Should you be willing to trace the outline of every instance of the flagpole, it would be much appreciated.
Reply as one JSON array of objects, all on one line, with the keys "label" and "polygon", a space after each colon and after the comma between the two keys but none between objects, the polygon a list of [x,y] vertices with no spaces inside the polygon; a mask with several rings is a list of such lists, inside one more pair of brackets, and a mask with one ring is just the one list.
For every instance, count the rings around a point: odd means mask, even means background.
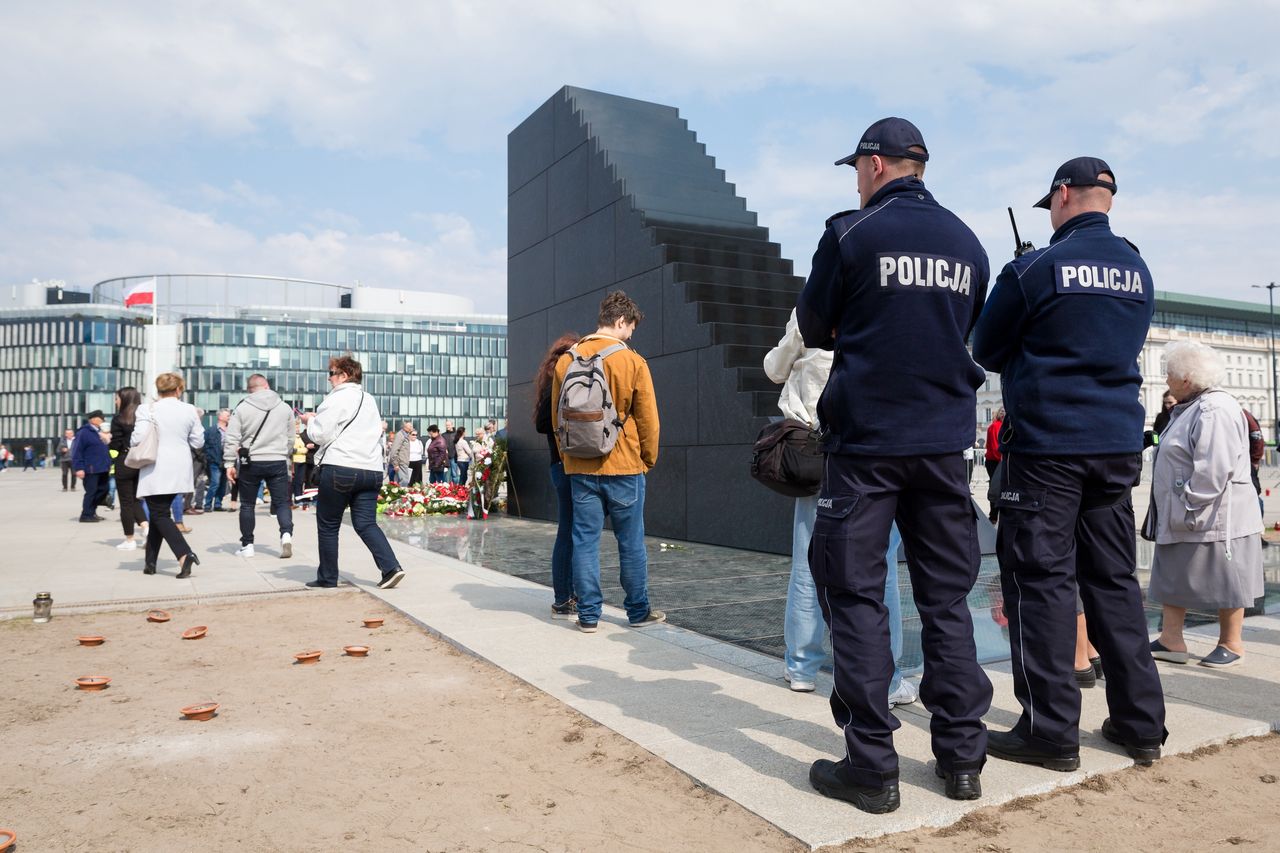
[{"label": "flagpole", "polygon": [[151,383],[153,387],[158,373],[158,362],[157,358],[158,350],[158,277],[153,278],[152,311],[152,329],[150,353],[151,359]]}]

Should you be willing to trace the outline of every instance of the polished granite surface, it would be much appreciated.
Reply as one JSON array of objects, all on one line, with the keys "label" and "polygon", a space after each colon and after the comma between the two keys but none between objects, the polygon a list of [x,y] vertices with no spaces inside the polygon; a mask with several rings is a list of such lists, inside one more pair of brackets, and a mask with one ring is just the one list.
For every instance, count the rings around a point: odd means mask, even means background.
[{"label": "polished granite surface", "polygon": [[[649,563],[651,605],[666,612],[670,622],[694,631],[781,658],[784,647],[782,632],[790,562],[789,557],[701,544],[650,538],[646,540]],[[382,527],[394,540],[550,586],[549,560],[556,529],[554,524],[495,515],[486,521],[470,521],[449,516],[380,520]],[[985,663],[1009,658],[1008,640],[1000,605],[998,566],[994,557],[984,557],[976,586],[969,597],[979,657]],[[903,605],[904,646],[901,664],[907,671],[920,667],[919,618],[911,598],[910,582],[904,563],[899,573]],[[621,607],[623,595],[617,583],[618,551],[611,533],[606,530],[601,547],[602,586],[607,603]],[[1263,550],[1267,584],[1266,604],[1273,613],[1280,607],[1280,546]],[[1138,540],[1139,579],[1145,585],[1153,545]],[[1214,615],[1190,613],[1188,624],[1214,622]],[[1148,605],[1147,612],[1152,628],[1158,627],[1159,607]]]}]

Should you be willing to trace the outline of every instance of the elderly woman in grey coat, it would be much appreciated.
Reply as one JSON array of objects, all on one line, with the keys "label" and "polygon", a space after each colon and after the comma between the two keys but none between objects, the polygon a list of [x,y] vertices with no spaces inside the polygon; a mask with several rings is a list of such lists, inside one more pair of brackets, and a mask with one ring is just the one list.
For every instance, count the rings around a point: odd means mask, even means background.
[{"label": "elderly woman in grey coat", "polygon": [[1147,598],[1163,605],[1162,632],[1151,645],[1152,655],[1161,660],[1185,664],[1189,658],[1182,631],[1187,609],[1218,610],[1220,629],[1217,647],[1199,664],[1219,668],[1237,665],[1243,658],[1243,609],[1264,593],[1260,537],[1261,515],[1252,482],[1246,422],[1238,401],[1218,387],[1226,374],[1220,357],[1212,348],[1198,343],[1178,342],[1166,349],[1168,385],[1177,402],[1159,442],[1153,469],[1152,502],[1156,546]]}]

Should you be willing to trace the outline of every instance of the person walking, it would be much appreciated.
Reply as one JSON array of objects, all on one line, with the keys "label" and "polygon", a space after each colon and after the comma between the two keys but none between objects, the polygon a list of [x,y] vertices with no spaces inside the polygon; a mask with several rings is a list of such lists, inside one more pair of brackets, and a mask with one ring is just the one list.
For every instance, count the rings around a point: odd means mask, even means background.
[{"label": "person walking", "polygon": [[[969,356],[964,343],[984,300],[989,274],[987,257],[973,231],[932,197],[922,180],[929,154],[919,130],[910,122],[893,116],[871,124],[852,154],[836,162],[854,166],[861,208],[829,218],[796,310],[804,346],[835,351],[830,380],[818,401],[817,416],[825,431],[825,471],[809,553],[817,593],[831,632],[835,686],[831,710],[844,735],[845,756],[838,761],[819,759],[810,768],[810,782],[819,792],[875,814],[899,808],[898,759],[891,734],[901,725],[889,711],[888,690],[894,667],[883,595],[889,534],[895,520],[904,540],[913,591],[923,625],[924,668],[920,696],[932,716],[932,747],[948,798],[967,800],[981,796],[980,773],[985,761],[986,731],[981,718],[989,708],[993,688],[978,664],[967,597],[977,578],[980,554],[964,451],[973,445],[976,428],[976,390],[986,378]],[[903,354],[930,351],[927,363]]]},{"label": "person walking", "polygon": [[130,447],[142,444],[154,430],[157,435],[157,454],[154,463],[139,469],[137,495],[146,500],[150,524],[145,547],[144,574],[155,574],[161,545],[167,543],[179,563],[178,579],[188,578],[199,561],[170,515],[176,500],[193,489],[194,474],[191,451],[204,447],[204,432],[194,406],[180,399],[185,390],[184,380],[177,373],[168,372],[158,375],[155,382],[158,398],[155,403],[139,405],[135,412],[135,423],[130,439]]},{"label": "person walking", "polygon": [[116,547],[120,550],[137,550],[137,543],[134,535],[137,527],[146,524],[146,515],[137,494],[140,471],[125,464],[135,423],[137,409],[141,404],[141,394],[134,386],[124,386],[115,393],[115,413],[111,421],[109,453],[114,454],[114,465],[121,525],[125,539]]},{"label": "person walking", "polygon": [[[585,633],[595,633],[602,610],[599,546],[606,516],[610,519],[618,545],[620,583],[624,591],[624,606],[630,627],[641,628],[663,622],[666,614],[649,606],[647,555],[644,543],[645,474],[656,464],[659,450],[659,422],[657,401],[647,362],[627,345],[643,315],[638,305],[620,290],[609,293],[600,305],[597,330],[584,338],[557,361],[552,390],[552,419],[556,427],[565,472],[569,476],[573,501],[573,587],[578,597],[578,628]],[[578,451],[566,445],[560,409],[560,395],[571,367],[590,361],[598,355],[615,411],[616,443],[603,456],[588,447]]]},{"label": "person walking", "polygon": [[1219,635],[1217,646],[1198,663],[1214,669],[1236,666],[1244,661],[1243,630],[1244,609],[1265,593],[1261,543],[1258,533],[1262,520],[1250,476],[1250,427],[1237,400],[1219,387],[1227,376],[1221,357],[1210,346],[1192,342],[1175,342],[1165,349],[1167,382],[1177,402],[1157,447],[1152,472],[1152,499],[1145,531],[1154,532],[1155,547],[1147,593],[1148,600],[1162,605],[1163,617],[1160,636],[1150,643],[1151,655],[1158,660],[1187,664],[1189,655],[1183,632],[1187,609],[1218,611]]},{"label": "person walking", "polygon": [[1079,768],[1080,697],[1066,640],[1076,637],[1076,600],[1079,595],[1090,641],[1100,654],[1109,712],[1100,733],[1143,765],[1159,758],[1165,737],[1165,704],[1158,674],[1148,649],[1148,631],[1136,569],[1136,542],[1131,490],[1140,473],[1145,416],[1139,395],[1142,377],[1138,364],[1156,302],[1151,274],[1135,247],[1111,231],[1108,215],[1117,186],[1113,170],[1101,159],[1080,156],[1061,165],[1039,207],[1049,209],[1054,232],[1048,247],[1023,254],[1004,266],[974,331],[973,355],[981,366],[1001,374],[1005,420],[1000,437],[1002,456],[997,547],[1005,609],[1009,624],[1014,690],[1023,712],[1011,731],[989,733],[988,755],[1065,772]]},{"label": "person walking", "polygon": [[[537,432],[545,435],[549,452],[550,478],[557,497],[557,530],[551,554],[551,572],[553,599],[551,606],[552,618],[575,619],[577,615],[577,601],[574,593],[572,555],[573,503],[571,487],[557,443],[553,418],[552,386],[557,364],[563,355],[579,342],[580,336],[575,333],[565,333],[553,343],[544,356],[535,378],[535,406],[533,417]],[[458,444],[460,465],[465,477],[466,465],[462,460],[463,447],[468,444],[463,437]]]},{"label": "person walking", "polygon": [[429,438],[426,449],[427,464],[429,471],[429,482],[434,483],[444,483],[448,481],[448,469],[449,463],[447,446],[438,426],[433,424],[428,427]]},{"label": "person walking", "polygon": [[107,480],[111,466],[111,458],[106,444],[101,440],[100,430],[105,417],[99,409],[90,413],[74,437],[72,456],[72,464],[77,478],[83,481],[84,495],[79,521],[83,523],[103,521],[103,517],[96,515],[96,508],[105,501],[108,490]]},{"label": "person walking", "polygon": [[457,482],[464,485],[467,483],[470,464],[473,457],[471,446],[466,437],[466,432],[464,426],[458,426],[455,435],[455,448],[458,472]]},{"label": "person walking", "polygon": [[224,441],[231,415],[230,410],[224,408],[217,412],[216,423],[205,430],[205,445],[204,450],[208,481],[208,486],[204,495],[203,508],[206,512],[214,511],[219,512],[223,511],[223,501],[228,489],[228,480],[224,473]]},{"label": "person walking", "polygon": [[60,464],[62,479],[62,491],[75,491],[76,479],[72,462],[72,452],[76,432],[69,428],[64,431],[63,437],[59,439],[56,451]]},{"label": "person walking", "polygon": [[254,555],[255,510],[261,487],[265,485],[270,494],[271,514],[277,519],[282,559],[291,558],[293,528],[288,460],[292,452],[293,410],[272,390],[266,376],[254,373],[247,379],[248,396],[240,402],[230,416],[223,444],[223,459],[229,484],[237,489],[240,497],[239,523],[241,535],[237,556],[251,559]]},{"label": "person walking", "polygon": [[375,399],[362,389],[362,365],[349,354],[329,359],[328,380],[332,389],[315,413],[303,414],[307,435],[319,447],[315,462],[318,467],[317,532],[320,560],[316,579],[305,584],[311,588],[336,588],[339,579],[338,556],[339,533],[344,512],[350,506],[352,526],[370,552],[381,574],[378,588],[389,589],[399,585],[405,574],[376,519],[377,498],[382,486],[385,467],[383,431],[380,426],[381,418]]}]

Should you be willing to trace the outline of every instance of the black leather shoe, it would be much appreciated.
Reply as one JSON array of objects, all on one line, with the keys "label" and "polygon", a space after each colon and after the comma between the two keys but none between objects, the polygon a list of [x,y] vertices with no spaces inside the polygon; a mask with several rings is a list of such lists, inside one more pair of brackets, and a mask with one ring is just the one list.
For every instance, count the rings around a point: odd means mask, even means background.
[{"label": "black leather shoe", "polygon": [[812,764],[809,777],[811,784],[817,791],[825,796],[846,801],[863,811],[874,814],[881,814],[894,811],[900,807],[900,795],[898,783],[894,782],[880,788],[862,787],[847,780],[848,766],[847,760],[842,759],[839,763],[820,758]]},{"label": "black leather shoe", "polygon": [[973,800],[981,797],[980,771],[945,772],[939,767],[935,765],[935,775],[945,780],[945,791],[947,798],[955,800]]},{"label": "black leather shoe", "polygon": [[94,523],[99,522],[104,520],[102,517],[96,515],[89,517],[81,517],[79,520],[80,523]]},{"label": "black leather shoe", "polygon": [[184,557],[181,564],[181,568],[176,577],[183,580],[191,575],[191,566],[200,564],[198,558],[194,553],[190,553]]},{"label": "black leather shoe", "polygon": [[307,588],[335,588],[338,584],[330,584],[322,582],[318,580],[315,580],[304,583]]},{"label": "black leather shoe", "polygon": [[1092,688],[1096,685],[1097,677],[1094,667],[1091,664],[1083,669],[1074,670],[1074,679],[1078,688],[1083,689],[1088,689]]},{"label": "black leather shoe", "polygon": [[1080,765],[1078,749],[1074,754],[1061,755],[1040,751],[1014,732],[999,732],[989,731],[988,738],[987,755],[1005,760],[1038,765],[1050,770],[1065,772],[1077,770]]},{"label": "black leather shoe", "polygon": [[146,564],[144,567],[143,573],[148,575],[152,575],[156,574],[157,568],[155,564]]},{"label": "black leather shoe", "polygon": [[1139,745],[1125,740],[1107,717],[1102,723],[1101,732],[1104,738],[1110,742],[1124,747],[1128,755],[1134,759],[1135,763],[1144,766],[1151,766],[1153,762],[1161,757],[1161,747],[1157,745]]}]

